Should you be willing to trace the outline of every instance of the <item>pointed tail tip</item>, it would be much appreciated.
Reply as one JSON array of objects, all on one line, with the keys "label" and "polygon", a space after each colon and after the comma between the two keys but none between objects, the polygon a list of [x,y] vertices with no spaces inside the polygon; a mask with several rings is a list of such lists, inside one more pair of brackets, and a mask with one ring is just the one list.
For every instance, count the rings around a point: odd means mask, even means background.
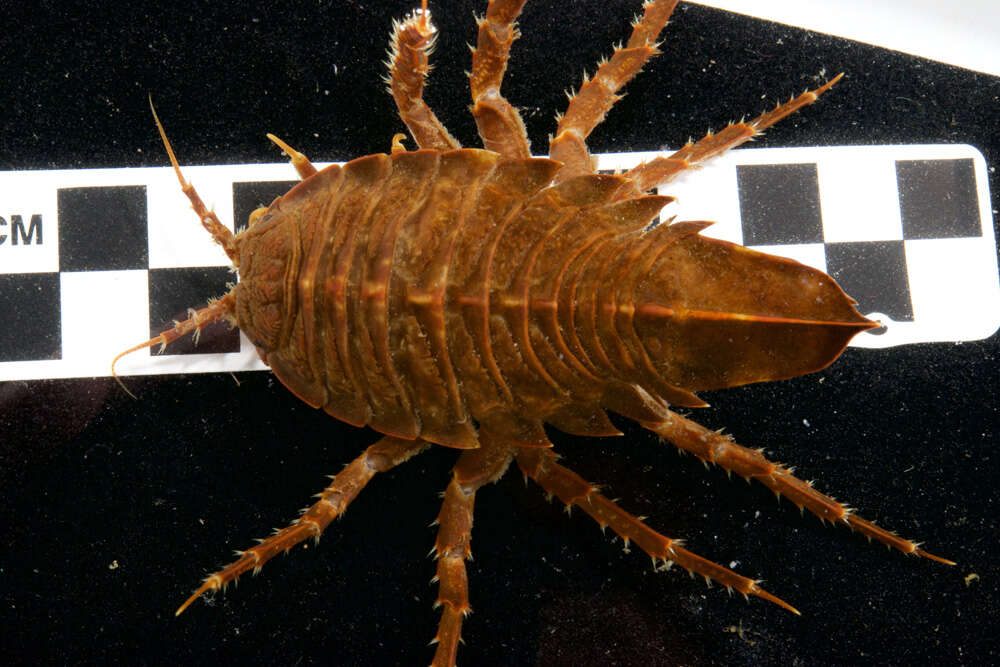
[{"label": "pointed tail tip", "polygon": [[849,326],[856,329],[856,333],[860,333],[871,330],[882,328],[885,326],[881,321],[869,319],[860,313],[856,313],[857,319],[844,323]]}]

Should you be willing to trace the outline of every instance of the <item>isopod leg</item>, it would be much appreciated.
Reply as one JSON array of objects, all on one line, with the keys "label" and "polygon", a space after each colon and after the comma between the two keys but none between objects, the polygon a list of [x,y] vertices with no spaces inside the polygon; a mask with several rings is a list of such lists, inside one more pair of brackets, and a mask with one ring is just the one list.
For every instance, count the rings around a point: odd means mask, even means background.
[{"label": "isopod leg", "polygon": [[603,528],[609,527],[622,538],[627,551],[630,543],[634,542],[653,559],[654,567],[671,567],[676,564],[688,570],[693,575],[702,575],[708,583],[713,580],[730,589],[734,589],[745,595],[754,595],[774,603],[794,613],[799,613],[794,607],[761,588],[758,581],[744,577],[726,568],[683,548],[682,541],[666,537],[647,526],[641,518],[629,514],[598,492],[597,488],[570,470],[556,463],[556,456],[551,450],[535,449],[521,449],[517,454],[517,462],[523,473],[534,480],[548,493],[556,496],[570,508],[577,505]]},{"label": "isopod leg", "polygon": [[637,166],[624,175],[633,180],[634,188],[633,192],[623,192],[618,196],[625,197],[645,192],[672,179],[681,172],[709,159],[716,157],[745,142],[785,117],[814,102],[841,79],[841,73],[823,85],[811,91],[807,91],[748,122],[731,123],[718,133],[710,133],[697,142],[690,142],[678,151],[667,157],[658,157]]},{"label": "isopod leg", "polygon": [[954,566],[952,561],[923,551],[918,545],[855,515],[850,508],[815,490],[811,483],[795,477],[789,468],[770,461],[759,451],[733,443],[730,439],[677,414],[669,411],[669,419],[659,423],[644,423],[645,427],[653,431],[683,450],[691,453],[704,462],[716,464],[749,480],[756,479],[780,496],[785,496],[797,506],[808,510],[823,520],[845,525],[867,537],[907,554],[913,554]]},{"label": "isopod leg", "polygon": [[317,169],[312,164],[305,155],[290,146],[275,135],[268,133],[266,136],[282,150],[290,159],[292,165],[303,180],[317,173]]},{"label": "isopod leg", "polygon": [[416,10],[401,22],[394,21],[387,64],[389,68],[389,75],[386,82],[395,101],[400,116],[419,147],[444,151],[459,148],[460,144],[452,136],[422,98],[426,77],[430,69],[428,60],[437,31],[431,20],[424,0],[420,10]]},{"label": "isopod leg", "polygon": [[377,473],[386,471],[407,460],[428,447],[428,443],[418,440],[412,441],[385,436],[333,477],[329,486],[317,496],[320,500],[302,512],[300,517],[286,528],[279,530],[250,549],[236,552],[239,559],[205,579],[202,585],[176,610],[176,615],[180,614],[205,592],[222,588],[250,569],[257,573],[268,560],[311,537],[317,540],[333,519],[341,515],[358,494]]},{"label": "isopod leg", "polygon": [[679,0],[650,0],[645,3],[642,18],[636,22],[628,43],[622,48],[616,48],[611,58],[601,63],[592,79],[585,79],[578,92],[571,97],[565,114],[560,118],[555,136],[550,140],[550,157],[563,163],[563,167],[557,175],[557,180],[564,180],[571,177],[595,172],[585,140],[596,126],[602,122],[606,114],[620,97],[617,92],[640,71],[644,63],[658,52],[655,42]]},{"label": "isopod leg", "polygon": [[524,124],[518,112],[503,96],[500,91],[512,43],[519,36],[515,22],[526,0],[490,0],[484,17],[478,20],[478,32],[477,47],[473,50],[472,71],[469,78],[473,103],[472,112],[485,148],[500,154],[503,160],[526,159],[530,157],[530,148]]},{"label": "isopod leg", "polygon": [[164,128],[158,117],[150,98],[150,105],[153,116],[172,165],[183,192],[190,202],[202,225],[211,235],[214,241],[223,248],[235,268],[239,266],[239,261],[234,234],[221,222],[213,211],[208,210],[193,186],[185,180],[180,169],[179,165],[165,132]]},{"label": "isopod leg", "polygon": [[513,456],[512,448],[483,439],[480,449],[463,451],[453,470],[453,478],[446,490],[437,522],[439,529],[433,552],[437,561],[436,575],[433,580],[438,582],[439,589],[435,607],[442,607],[442,614],[437,633],[432,643],[437,645],[432,665],[436,667],[451,667],[455,664],[463,619],[470,611],[468,596],[468,584],[465,561],[471,558],[471,535],[475,494],[479,488],[498,479],[506,470]]}]

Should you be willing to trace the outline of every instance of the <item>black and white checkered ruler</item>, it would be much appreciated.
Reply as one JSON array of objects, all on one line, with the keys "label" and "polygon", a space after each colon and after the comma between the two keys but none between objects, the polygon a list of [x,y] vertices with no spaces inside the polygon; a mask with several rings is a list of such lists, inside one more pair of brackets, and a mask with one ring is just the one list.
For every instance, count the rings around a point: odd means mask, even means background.
[{"label": "black and white checkered ruler", "polygon": [[[718,222],[704,233],[798,260],[831,273],[858,302],[860,311],[888,325],[881,335],[866,333],[855,338],[851,345],[881,347],[920,342],[977,340],[1000,328],[1000,283],[984,159],[973,147],[957,145],[736,150],[671,184],[665,191],[679,198],[663,215]],[[0,310],[6,324],[0,343],[0,381],[109,375],[110,362],[120,351],[154,336],[212,297],[222,295],[236,278],[221,251],[198,224],[170,168],[0,172]],[[296,180],[288,164],[186,167],[185,174],[224,223],[244,225],[251,211],[289,190]],[[144,350],[123,359],[118,369],[122,375],[263,369],[250,343],[224,325],[212,325],[195,344],[178,340],[160,356]],[[625,169],[654,154],[600,155],[600,169]]]}]

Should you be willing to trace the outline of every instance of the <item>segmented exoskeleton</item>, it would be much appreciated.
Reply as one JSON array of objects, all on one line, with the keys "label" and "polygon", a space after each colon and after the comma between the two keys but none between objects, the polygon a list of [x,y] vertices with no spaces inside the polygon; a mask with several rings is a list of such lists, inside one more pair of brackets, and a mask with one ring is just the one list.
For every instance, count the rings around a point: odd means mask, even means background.
[{"label": "segmented exoskeleton", "polygon": [[435,546],[441,616],[435,665],[454,665],[463,617],[469,609],[466,574],[475,492],[502,475],[512,461],[550,493],[585,512],[653,557],[798,612],[750,579],[692,553],[603,497],[594,486],[558,464],[542,425],[546,422],[573,435],[619,436],[604,410],[622,413],[701,459],[760,482],[823,518],[838,522],[901,551],[948,562],[862,519],[767,458],[673,412],[668,406],[703,407],[695,392],[794,376],[823,368],[836,358],[855,334],[873,327],[829,276],[812,268],[698,234],[709,222],[651,223],[671,197],[649,193],[682,171],[743,142],[826,92],[840,76],[748,122],[740,122],[620,175],[596,175],[585,141],[617,99],[617,93],[651,56],[676,0],[649,0],[630,37],[573,96],[543,159],[532,157],[519,114],[499,92],[522,0],[491,0],[480,27],[470,77],[474,114],[486,150],[461,148],[421,98],[434,31],[426,5],[393,28],[388,86],[419,150],[406,151],[397,135],[390,154],[371,155],[318,171],[299,153],[276,138],[303,179],[289,193],[251,215],[249,230],[233,236],[183,178],[160,123],[156,120],[179,180],[203,224],[239,269],[240,281],[229,293],[142,347],[168,343],[219,318],[240,327],[281,381],[303,401],[355,426],[368,425],[385,435],[340,473],[300,518],[207,579],[178,611],[308,537],[317,537],[373,477],[435,444],[462,450],[445,494]]}]

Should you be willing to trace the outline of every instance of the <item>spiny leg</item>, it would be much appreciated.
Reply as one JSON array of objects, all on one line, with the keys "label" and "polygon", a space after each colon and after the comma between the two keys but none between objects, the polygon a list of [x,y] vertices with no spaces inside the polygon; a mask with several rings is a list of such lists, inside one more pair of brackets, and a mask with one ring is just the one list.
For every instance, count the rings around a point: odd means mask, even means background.
[{"label": "spiny leg", "polygon": [[774,603],[794,613],[800,613],[786,602],[762,589],[755,580],[747,578],[683,548],[682,541],[666,537],[647,526],[641,518],[629,514],[599,493],[597,488],[570,470],[556,463],[556,455],[551,450],[533,449],[520,449],[517,454],[517,462],[523,473],[534,480],[547,492],[556,496],[568,506],[578,506],[595,520],[603,530],[608,526],[622,538],[627,551],[630,542],[634,542],[653,559],[654,568],[659,560],[668,568],[675,564],[704,577],[707,583],[713,580],[730,589],[735,589],[745,595],[754,595]]},{"label": "spiny leg", "polygon": [[524,124],[518,112],[503,96],[500,91],[512,42],[519,36],[515,22],[526,0],[490,0],[485,17],[478,20],[478,32],[477,47],[473,50],[472,71],[470,75],[470,85],[473,102],[472,112],[485,148],[500,154],[503,160],[526,159],[530,157],[530,148]]},{"label": "spiny leg", "polygon": [[317,173],[317,169],[312,164],[305,155],[294,149],[287,144],[275,135],[268,133],[267,138],[277,145],[290,159],[292,165],[303,180]]},{"label": "spiny leg", "polygon": [[658,53],[656,40],[679,0],[650,0],[645,3],[643,17],[634,24],[633,31],[625,48],[616,48],[610,60],[603,61],[592,79],[585,79],[578,92],[570,98],[566,113],[560,118],[555,136],[550,141],[550,157],[564,163],[556,178],[563,181],[571,177],[593,173],[594,169],[586,143],[586,139],[620,97],[617,92],[640,71],[643,65],[649,58]]},{"label": "spiny leg", "polygon": [[634,188],[629,192],[618,193],[620,198],[645,192],[672,179],[679,173],[709,159],[717,156],[751,139],[790,114],[816,101],[818,97],[839,81],[843,74],[839,74],[823,85],[811,91],[807,91],[748,122],[731,123],[718,133],[710,133],[696,143],[690,142],[669,157],[658,157],[641,164],[624,174],[633,181]]},{"label": "spiny leg", "polygon": [[225,226],[221,222],[213,211],[208,210],[193,186],[184,179],[177,160],[150,98],[150,106],[154,119],[168,155],[183,192],[190,202],[203,226],[211,235],[214,241],[223,248],[234,267],[238,267],[239,261],[234,234]]},{"label": "spiny leg", "polygon": [[468,584],[465,561],[471,558],[471,533],[475,493],[481,487],[500,478],[507,469],[513,456],[513,449],[483,436],[480,449],[463,451],[453,470],[453,478],[445,492],[441,510],[435,522],[440,526],[433,551],[437,560],[437,570],[433,581],[440,583],[435,607],[442,606],[442,614],[437,633],[433,641],[437,645],[432,667],[451,667],[455,665],[463,618],[470,612],[468,596]]},{"label": "spiny leg", "polygon": [[176,616],[180,614],[205,592],[222,588],[250,569],[257,573],[266,562],[278,554],[311,537],[318,541],[321,534],[335,517],[340,516],[376,473],[387,471],[427,448],[429,444],[420,440],[411,441],[392,437],[383,437],[331,479],[331,484],[318,495],[320,500],[304,511],[298,519],[246,551],[237,551],[238,559],[206,579],[202,584],[176,611]]},{"label": "spiny leg", "polygon": [[432,51],[437,30],[431,22],[426,0],[422,0],[421,10],[415,10],[403,22],[394,21],[387,64],[390,73],[386,82],[395,101],[399,115],[408,128],[419,147],[444,151],[460,148],[460,144],[448,131],[425,102],[422,96],[426,77],[431,68],[428,63],[429,55]]},{"label": "spiny leg", "polygon": [[855,515],[850,508],[815,490],[811,484],[794,476],[791,469],[770,461],[759,451],[733,443],[727,436],[722,435],[668,410],[668,419],[659,423],[644,423],[643,425],[683,450],[692,453],[705,463],[714,463],[749,480],[756,479],[780,496],[784,495],[800,508],[805,508],[823,520],[845,525],[867,537],[907,554],[913,554],[950,565],[956,563],[922,550],[918,545]]}]

